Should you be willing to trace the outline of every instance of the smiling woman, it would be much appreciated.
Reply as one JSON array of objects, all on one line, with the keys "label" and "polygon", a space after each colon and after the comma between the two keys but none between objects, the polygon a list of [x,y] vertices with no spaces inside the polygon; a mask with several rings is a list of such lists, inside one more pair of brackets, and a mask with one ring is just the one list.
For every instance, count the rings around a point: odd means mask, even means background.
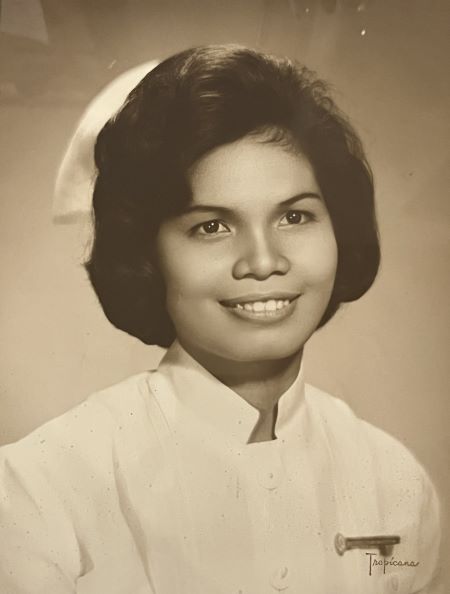
[{"label": "smiling woman", "polygon": [[179,341],[187,351],[208,368],[207,361],[212,357],[233,361],[259,361],[262,367],[271,362],[293,358],[293,367],[286,384],[291,383],[298,370],[299,355],[305,342],[318,326],[329,301],[333,289],[337,262],[337,249],[332,223],[311,166],[305,157],[256,136],[252,136],[217,148],[198,161],[191,170],[192,204],[186,212],[163,223],[158,234],[157,245],[158,259],[166,290],[166,305]]},{"label": "smiling woman", "polygon": [[[302,361],[305,344],[316,329],[329,321],[341,303],[356,300],[369,289],[378,271],[379,250],[371,173],[357,135],[326,93],[326,85],[298,64],[237,46],[198,47],[170,57],[145,76],[99,134],[94,152],[98,169],[94,193],[95,239],[86,270],[110,322],[146,343],[170,347],[157,370],[141,373],[90,397],[86,402],[1,451],[0,584],[6,593],[213,594],[253,594],[272,591],[365,594],[393,591],[416,593],[438,592],[439,507],[434,488],[423,468],[399,442],[355,416],[343,402],[305,383]],[[365,549],[376,548],[383,558],[392,551],[407,562],[396,574],[368,572]]]}]

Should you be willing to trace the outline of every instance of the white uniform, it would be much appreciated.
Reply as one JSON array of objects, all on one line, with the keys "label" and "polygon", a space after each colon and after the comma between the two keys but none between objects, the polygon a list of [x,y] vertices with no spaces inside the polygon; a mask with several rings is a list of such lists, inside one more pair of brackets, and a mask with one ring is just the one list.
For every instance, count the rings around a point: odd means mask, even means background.
[{"label": "white uniform", "polygon": [[[0,593],[5,594],[274,594],[307,594],[434,593],[440,591],[435,579],[439,542],[438,504],[434,489],[423,469],[407,449],[385,433],[356,418],[344,403],[303,382],[303,371],[279,401],[275,441],[246,443],[257,420],[257,411],[193,360],[176,342],[167,353],[157,371],[141,373],[90,397],[86,402],[40,428],[21,441],[0,449]],[[337,533],[352,536],[396,535],[402,540],[386,558],[376,549],[353,549],[339,556],[333,543]]]}]

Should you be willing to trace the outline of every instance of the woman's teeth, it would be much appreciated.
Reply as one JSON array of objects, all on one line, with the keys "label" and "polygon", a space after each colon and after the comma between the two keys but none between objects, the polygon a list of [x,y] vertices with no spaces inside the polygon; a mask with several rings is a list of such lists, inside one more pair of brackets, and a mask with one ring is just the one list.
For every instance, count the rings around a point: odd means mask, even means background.
[{"label": "woman's teeth", "polygon": [[239,303],[234,306],[237,309],[244,310],[257,313],[269,312],[273,312],[284,308],[289,305],[290,301],[288,300],[269,300],[264,302],[260,301],[244,303]]}]

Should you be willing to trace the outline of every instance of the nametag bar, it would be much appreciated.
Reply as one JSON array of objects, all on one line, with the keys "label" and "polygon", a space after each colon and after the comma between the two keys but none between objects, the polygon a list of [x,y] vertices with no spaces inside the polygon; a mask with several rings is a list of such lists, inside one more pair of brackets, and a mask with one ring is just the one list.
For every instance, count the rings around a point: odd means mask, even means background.
[{"label": "nametag bar", "polygon": [[378,549],[381,556],[390,556],[394,545],[400,543],[400,537],[395,535],[359,537],[344,537],[342,534],[338,533],[335,538],[335,547],[338,554],[342,556],[347,550],[356,549]]}]

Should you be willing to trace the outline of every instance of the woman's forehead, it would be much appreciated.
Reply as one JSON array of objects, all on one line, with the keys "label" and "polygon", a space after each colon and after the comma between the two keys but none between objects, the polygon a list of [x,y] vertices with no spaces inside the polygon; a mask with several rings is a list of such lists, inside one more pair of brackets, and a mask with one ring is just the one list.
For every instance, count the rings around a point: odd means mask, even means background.
[{"label": "woman's forehead", "polygon": [[254,137],[246,137],[237,141],[216,148],[195,163],[190,172],[193,205],[202,203],[232,206],[257,199],[260,204],[264,202],[282,201],[298,194],[309,192],[319,193],[319,188],[310,161],[303,155],[276,143],[264,142]]}]

